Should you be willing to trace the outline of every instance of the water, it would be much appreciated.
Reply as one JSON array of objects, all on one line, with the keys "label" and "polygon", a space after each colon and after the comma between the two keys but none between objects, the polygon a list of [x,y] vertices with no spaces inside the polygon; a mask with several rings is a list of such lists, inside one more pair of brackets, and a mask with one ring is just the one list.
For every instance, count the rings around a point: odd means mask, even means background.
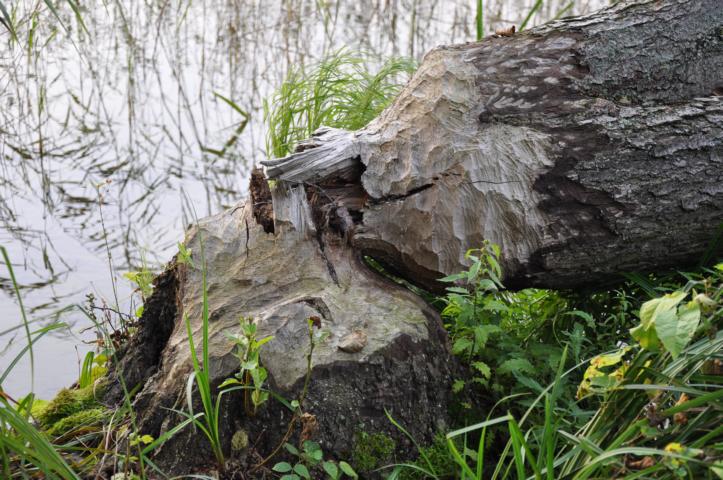
[{"label": "water", "polygon": [[[13,42],[6,30],[0,30],[0,244],[8,249],[27,310],[38,326],[58,319],[71,325],[61,333],[44,338],[35,346],[35,390],[43,399],[78,379],[79,363],[93,338],[87,318],[77,309],[89,292],[126,312],[132,309],[133,290],[121,274],[145,262],[158,271],[175,251],[183,231],[194,215],[203,216],[222,210],[244,196],[249,169],[265,155],[262,101],[283,79],[289,69],[313,63],[326,53],[343,47],[368,53],[373,59],[397,54],[417,58],[436,45],[474,40],[476,0],[375,0],[362,2],[317,0],[144,0],[104,0],[81,12],[87,31],[81,28],[65,4],[61,10],[62,24],[36,2],[18,1],[16,19],[19,42]],[[485,31],[521,22],[535,0],[485,0]],[[0,332],[18,324],[21,318],[7,270],[0,265]],[[31,390],[29,361],[25,357],[2,386],[9,394],[19,396]],[[22,329],[1,336],[0,374],[24,344]],[[553,18],[570,0],[546,0],[529,25]],[[604,0],[575,0],[566,14],[584,13],[608,3]],[[225,96],[250,115],[250,122],[220,98]]]}]

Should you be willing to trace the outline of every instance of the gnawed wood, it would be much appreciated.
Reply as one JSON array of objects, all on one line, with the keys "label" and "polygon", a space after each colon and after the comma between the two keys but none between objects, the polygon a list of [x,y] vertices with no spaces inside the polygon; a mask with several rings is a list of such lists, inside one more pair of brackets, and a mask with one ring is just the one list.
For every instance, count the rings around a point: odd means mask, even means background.
[{"label": "gnawed wood", "polygon": [[608,281],[624,271],[663,269],[697,263],[709,245],[717,225],[723,222],[723,108],[717,92],[723,87],[722,11],[715,0],[671,1],[624,3],[585,18],[564,20],[512,36],[434,50],[427,55],[419,69],[393,105],[367,127],[352,134],[319,135],[312,147],[284,159],[261,163],[273,165],[267,172],[280,181],[303,170],[305,177],[330,182],[338,165],[349,171],[355,160],[362,172],[354,199],[363,199],[363,207],[348,209],[355,221],[352,244],[360,252],[378,257],[412,282],[434,291],[442,288],[437,279],[465,268],[464,252],[486,239],[501,245],[507,284],[518,286],[576,287]]}]

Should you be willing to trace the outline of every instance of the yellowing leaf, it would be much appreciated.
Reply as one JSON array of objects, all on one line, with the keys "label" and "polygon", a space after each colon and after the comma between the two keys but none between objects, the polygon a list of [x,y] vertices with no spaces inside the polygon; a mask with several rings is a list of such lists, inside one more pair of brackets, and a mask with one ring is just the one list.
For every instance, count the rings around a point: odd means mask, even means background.
[{"label": "yellowing leaf", "polygon": [[693,337],[699,324],[700,318],[700,304],[694,300],[679,308],[677,313],[674,311],[667,311],[657,317],[655,324],[655,329],[660,340],[675,359],[687,345]]},{"label": "yellowing leaf", "polygon": [[662,322],[667,328],[676,320],[676,312],[675,307],[687,296],[687,292],[677,291],[649,301],[643,304],[640,311],[640,317],[641,321],[640,325],[630,330],[632,336],[645,349],[655,352],[659,351],[660,347],[660,338],[656,326],[658,322]]},{"label": "yellowing leaf", "polygon": [[599,355],[593,358],[590,362],[591,365],[600,368],[614,365],[620,362],[624,356],[630,349],[630,347],[626,347],[614,352],[607,354]]},{"label": "yellowing leaf", "polygon": [[660,342],[655,331],[654,325],[645,326],[641,321],[640,325],[630,330],[632,337],[644,348],[650,351],[656,352],[659,351]]}]

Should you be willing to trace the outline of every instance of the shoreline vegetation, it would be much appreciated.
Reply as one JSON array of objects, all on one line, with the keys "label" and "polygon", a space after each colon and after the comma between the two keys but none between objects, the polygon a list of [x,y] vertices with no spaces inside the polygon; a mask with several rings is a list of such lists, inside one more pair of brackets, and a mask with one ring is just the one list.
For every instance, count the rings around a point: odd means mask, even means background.
[{"label": "shoreline vegetation", "polygon": [[[303,395],[296,399],[283,399],[264,385],[267,376],[259,355],[272,337],[257,339],[253,321],[242,319],[240,333],[230,333],[229,341],[238,345],[239,373],[215,389],[205,379],[203,365],[209,365],[207,333],[201,341],[198,363],[189,379],[189,389],[208,397],[201,411],[194,411],[191,400],[180,413],[187,418],[157,439],[134,429],[132,402],[135,392],[124,389],[124,400],[119,406],[104,404],[108,366],[122,347],[99,322],[103,338],[98,351],[87,356],[77,383],[47,402],[30,395],[16,399],[3,394],[0,400],[0,447],[5,478],[42,474],[50,478],[94,478],[111,462],[115,478],[161,478],[165,475],[151,461],[153,450],[184,429],[196,427],[196,435],[206,436],[216,454],[216,465],[189,474],[225,478],[256,473],[262,478],[321,478],[353,478],[385,475],[389,478],[646,478],[716,478],[723,474],[720,451],[722,391],[718,383],[722,370],[723,333],[719,329],[723,308],[723,265],[664,276],[632,276],[613,290],[579,293],[532,289],[514,292],[503,289],[496,245],[488,244],[468,252],[470,270],[442,279],[452,285],[445,296],[432,299],[440,310],[455,354],[464,365],[464,376],[456,380],[453,388],[459,396],[459,429],[439,433],[433,445],[418,445],[417,459],[396,457],[393,438],[363,431],[349,459],[326,458],[320,445],[309,438],[294,446],[286,440],[305,417]],[[230,391],[244,390],[249,415],[273,397],[295,414],[282,444],[250,470],[223,455],[228,439],[218,438],[219,398]],[[22,322],[30,340],[21,354],[29,354],[45,334],[64,325],[55,323],[35,330],[28,322]],[[307,384],[313,367],[313,345],[324,340],[324,333],[310,318]],[[231,457],[251,448],[246,434],[233,437]],[[463,399],[485,394],[488,409],[479,412]],[[191,263],[193,254],[180,245],[179,261]],[[389,415],[389,419],[404,436],[407,430]],[[3,248],[4,262],[13,279],[12,267]],[[11,372],[18,358],[2,374],[0,384]]]},{"label": "shoreline vegetation", "polygon": [[[314,419],[306,402],[317,350],[328,334],[317,317],[307,318],[304,383],[297,398],[287,398],[275,391],[263,363],[264,351],[276,340],[270,336],[259,338],[254,318],[240,317],[238,329],[225,333],[239,365],[235,374],[216,386],[209,372],[215,367],[209,344],[210,319],[204,238],[197,252],[180,243],[173,262],[201,269],[201,335],[194,334],[187,312],[183,319],[192,356],[184,402],[168,413],[184,418],[156,438],[138,428],[133,407],[140,385],[127,385],[115,369],[143,323],[144,306],[154,294],[156,276],[147,265],[126,275],[142,305],[128,314],[120,311],[118,299],[109,304],[90,295],[86,305],[76,306],[97,330],[97,347],[84,357],[78,381],[50,399],[39,399],[32,393],[14,399],[1,386],[26,355],[33,374],[44,366],[36,363],[34,353],[48,333],[69,327],[60,321],[42,325],[28,316],[8,251],[0,245],[1,257],[19,307],[19,321],[4,332],[23,331],[25,346],[0,374],[0,476],[11,480],[24,478],[137,480],[172,477],[154,462],[154,452],[183,431],[212,452],[206,467],[187,472],[183,478],[276,478],[288,480],[379,478],[394,479],[598,479],[602,478],[723,479],[723,264],[706,259],[692,271],[657,274],[627,273],[616,284],[583,291],[540,289],[506,290],[499,246],[489,242],[471,246],[465,256],[470,268],[441,279],[447,286],[445,294],[435,295],[408,284],[371,259],[367,265],[389,281],[403,284],[438,312],[460,368],[452,388],[455,399],[449,429],[438,431],[433,443],[421,445],[389,411],[386,417],[398,434],[395,438],[380,432],[348,430],[355,447],[341,459],[314,440]],[[367,72],[365,56],[341,49],[308,69],[292,70],[280,88],[264,102],[268,153],[283,158],[321,126],[357,130],[373,120],[395,98],[416,66],[410,59],[392,58],[374,72]],[[280,404],[288,416],[280,443],[267,452],[255,450],[257,439],[243,429],[225,439],[220,432],[222,398],[234,392],[241,398],[243,414],[252,417],[272,403]],[[0,0],[0,18],[15,40],[19,38],[10,8]],[[123,400],[109,403],[106,394],[114,382],[119,384]],[[481,0],[474,23],[478,40],[484,36]],[[83,29],[82,8],[73,0],[65,0]],[[400,441],[413,445],[414,455],[400,456]],[[543,3],[537,0],[524,21],[523,28]],[[44,2],[62,24],[53,2]],[[243,114],[230,99],[222,99]]]}]

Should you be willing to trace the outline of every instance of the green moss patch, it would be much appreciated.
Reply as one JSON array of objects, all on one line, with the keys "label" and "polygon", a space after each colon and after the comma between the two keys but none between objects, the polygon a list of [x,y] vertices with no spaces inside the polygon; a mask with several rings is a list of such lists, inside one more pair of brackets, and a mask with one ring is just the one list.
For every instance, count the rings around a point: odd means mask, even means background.
[{"label": "green moss patch", "polygon": [[390,437],[382,433],[372,433],[360,432],[356,434],[354,447],[352,453],[352,461],[355,468],[361,472],[368,472],[387,464],[391,459],[396,447],[396,442]]},{"label": "green moss patch", "polygon": [[97,407],[75,413],[56,422],[51,427],[47,429],[47,433],[53,436],[62,436],[72,432],[81,431],[85,431],[90,427],[99,427],[110,415],[110,411],[103,407]]},{"label": "green moss patch", "polygon": [[38,405],[33,412],[41,427],[49,433],[56,435],[69,431],[72,425],[80,424],[84,421],[89,421],[97,416],[99,410],[107,411],[96,399],[103,391],[105,385],[100,382],[87,387],[75,389],[63,389],[50,401],[45,405]]}]

